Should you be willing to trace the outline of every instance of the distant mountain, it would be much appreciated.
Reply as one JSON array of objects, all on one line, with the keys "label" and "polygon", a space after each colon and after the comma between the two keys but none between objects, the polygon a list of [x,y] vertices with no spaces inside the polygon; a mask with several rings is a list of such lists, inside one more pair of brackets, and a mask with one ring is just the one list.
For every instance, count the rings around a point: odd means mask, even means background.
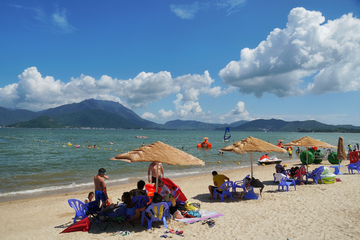
[{"label": "distant mountain", "polygon": [[42,116],[25,122],[20,122],[8,125],[7,127],[26,128],[59,128],[63,127],[63,126],[50,117],[48,116]]},{"label": "distant mountain", "polygon": [[214,130],[217,128],[224,127],[228,125],[226,124],[214,124],[201,122],[197,121],[185,120],[172,120],[174,121],[169,121],[164,124],[164,127],[168,129],[191,130]]},{"label": "distant mountain", "polygon": [[142,128],[138,125],[134,124],[126,119],[116,114],[104,111],[105,110],[91,109],[87,109],[79,111],[60,115],[54,117],[54,119],[65,126],[78,127],[113,128],[136,129]]},{"label": "distant mountain", "polygon": [[229,126],[234,127],[236,127],[249,122],[250,121],[241,120],[240,121],[234,122],[230,124],[229,125]]},{"label": "distant mountain", "polygon": [[259,120],[254,120],[247,123],[245,123],[237,127],[231,129],[234,131],[276,131],[281,128],[285,127],[285,126],[289,123],[282,120],[275,119],[267,120],[261,119],[257,119]]},{"label": "distant mountain", "polygon": [[132,123],[138,126],[145,128],[161,128],[161,125],[141,118],[136,113],[120,104],[120,103],[109,101],[101,100],[89,99],[83,101],[79,103],[75,103],[64,105],[58,107],[45,110],[41,112],[42,115],[46,115],[54,117],[65,114],[73,113],[88,109],[94,109],[101,110],[118,115]]},{"label": "distant mountain", "polygon": [[41,115],[37,113],[27,110],[20,110],[22,109],[16,110],[11,110],[1,107],[0,108],[0,126],[4,125],[8,125],[14,123],[22,121],[27,121],[35,118]]},{"label": "distant mountain", "polygon": [[314,131],[319,132],[335,132],[333,131],[342,132],[357,132],[358,128],[360,131],[360,127],[356,127],[351,125],[336,125],[338,126],[324,124],[314,120],[286,122],[286,121],[275,119],[266,120],[262,119],[258,119],[241,125],[231,129],[234,131],[267,131],[290,132],[310,132]]}]

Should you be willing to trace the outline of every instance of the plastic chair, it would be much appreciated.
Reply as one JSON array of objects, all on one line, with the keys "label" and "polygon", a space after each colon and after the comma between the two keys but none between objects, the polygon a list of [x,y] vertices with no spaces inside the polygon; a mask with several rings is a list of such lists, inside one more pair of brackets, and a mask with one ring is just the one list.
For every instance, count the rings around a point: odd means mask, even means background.
[{"label": "plastic chair", "polygon": [[283,191],[285,186],[286,186],[286,190],[288,193],[289,187],[292,183],[296,192],[296,187],[295,180],[293,179],[291,179],[287,178],[284,174],[279,184],[278,189],[279,191],[281,186]]},{"label": "plastic chair", "polygon": [[[154,203],[148,206],[148,208],[144,211],[142,213],[141,222],[141,226],[143,226],[144,217],[145,219],[146,217],[148,224],[148,229],[152,229],[152,222],[157,221],[163,221],[165,229],[167,229],[167,225],[166,220],[167,217],[170,217],[169,209],[167,203],[165,202],[161,202],[159,203]],[[147,217],[147,213],[151,216],[149,217],[148,215]]]},{"label": "plastic chair", "polygon": [[74,224],[77,218],[80,217],[83,219],[86,217],[87,217],[85,210],[85,203],[77,199],[69,199],[68,202],[71,208],[72,207],[74,209],[76,214],[74,218],[73,224]]},{"label": "plastic chair", "polygon": [[137,209],[140,209],[145,207],[149,201],[149,198],[147,196],[143,195],[141,196],[136,196],[132,198],[132,202],[136,203],[135,204],[135,208]]},{"label": "plastic chair", "polygon": [[313,171],[308,173],[304,176],[306,176],[306,183],[308,183],[308,178],[314,179],[312,180],[317,184],[318,184],[318,180],[320,180],[322,184],[323,182],[321,176],[322,173],[324,169],[324,166],[321,166],[319,167]]},{"label": "plastic chair", "polygon": [[351,174],[353,174],[353,170],[357,170],[360,175],[360,161],[355,162],[357,163],[350,163],[348,166],[348,171],[350,175],[350,171],[351,169]]},{"label": "plastic chair", "polygon": [[[231,190],[233,186],[233,182],[231,181],[225,181],[219,188],[215,188],[213,191],[213,199],[215,199],[216,194],[219,194],[220,196],[222,201],[224,201],[224,196],[231,197],[229,198],[233,199],[233,197],[229,190]],[[216,190],[222,190],[221,192]]]},{"label": "plastic chair", "polygon": [[244,192],[247,192],[245,179],[250,177],[250,175],[248,175],[242,180],[241,180],[233,182],[232,188],[232,192],[235,193],[236,193],[236,188],[242,188]]},{"label": "plastic chair", "polygon": [[[285,170],[280,174],[286,175],[285,176],[287,177],[289,174],[291,169],[287,169]],[[280,173],[276,173],[272,176],[274,177],[274,182],[276,182],[276,178],[277,174],[278,174]]]}]

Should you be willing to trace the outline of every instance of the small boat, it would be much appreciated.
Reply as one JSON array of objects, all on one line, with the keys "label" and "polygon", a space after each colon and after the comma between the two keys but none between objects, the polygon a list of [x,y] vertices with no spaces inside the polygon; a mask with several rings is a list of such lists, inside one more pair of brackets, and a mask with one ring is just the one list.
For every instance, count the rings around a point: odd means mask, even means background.
[{"label": "small boat", "polygon": [[258,164],[273,164],[282,162],[282,159],[278,159],[276,156],[270,157],[269,156],[265,154],[266,155],[261,156],[258,160]]},{"label": "small boat", "polygon": [[113,142],[108,143],[111,145],[113,145]]},{"label": "small boat", "polygon": [[223,142],[227,142],[231,140],[229,140],[231,137],[230,129],[228,126],[225,130]]},{"label": "small boat", "polygon": [[71,146],[73,145],[69,142],[68,141],[67,146]]},{"label": "small boat", "polygon": [[80,145],[75,145],[75,148],[80,148]]}]

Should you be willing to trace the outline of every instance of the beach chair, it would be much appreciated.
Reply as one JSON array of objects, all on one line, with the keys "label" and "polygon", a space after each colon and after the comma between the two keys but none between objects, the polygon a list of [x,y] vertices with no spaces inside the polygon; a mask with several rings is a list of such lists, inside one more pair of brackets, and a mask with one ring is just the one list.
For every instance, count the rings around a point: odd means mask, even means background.
[{"label": "beach chair", "polygon": [[275,173],[273,174],[274,180],[274,182],[280,182],[281,178],[281,176],[280,178],[280,179],[279,181],[279,177],[278,178],[275,176],[279,176],[281,175],[278,174],[282,174],[286,176],[286,178],[289,174],[291,169],[287,169],[285,170],[281,173]]},{"label": "beach chair", "polygon": [[279,191],[281,186],[283,191],[285,186],[286,188],[287,193],[289,189],[289,187],[292,183],[296,192],[296,184],[294,179],[291,179],[287,178],[284,174],[281,179],[278,187],[278,191]]},{"label": "beach chair", "polygon": [[[161,202],[159,203],[153,203],[146,208],[145,211],[142,212],[141,221],[141,226],[143,226],[144,219],[146,219],[148,223],[148,229],[152,229],[152,222],[157,221],[162,221],[164,224],[165,229],[167,229],[167,227],[166,218],[170,217],[170,214],[168,204],[165,202]],[[147,214],[149,215],[151,216],[147,216]]]},{"label": "beach chair", "polygon": [[75,215],[73,223],[74,224],[77,218],[80,217],[83,219],[86,217],[87,217],[84,206],[85,206],[85,203],[77,199],[69,199],[68,202],[71,208],[72,207],[75,211]]},{"label": "beach chair", "polygon": [[350,163],[348,166],[348,171],[350,175],[350,171],[351,169],[351,174],[353,174],[353,170],[357,170],[360,175],[360,161],[355,162],[357,163]]},{"label": "beach chair", "polygon": [[[213,199],[215,199],[216,194],[219,194],[221,198],[222,201],[224,201],[224,196],[229,197],[232,199],[233,199],[233,197],[230,191],[232,189],[233,183],[232,181],[225,181],[219,188],[215,188],[213,191]],[[219,190],[221,191],[218,191]]]},{"label": "beach chair", "polygon": [[232,192],[235,193],[236,193],[236,188],[242,188],[244,192],[247,192],[246,186],[246,182],[245,179],[250,177],[250,175],[247,175],[244,179],[237,181],[233,182],[232,188]]},{"label": "beach chair", "polygon": [[318,180],[320,180],[322,184],[323,182],[321,176],[321,175],[324,170],[324,166],[321,166],[319,167],[313,171],[312,172],[306,173],[306,183],[308,183],[308,178],[314,179],[312,180],[317,184],[318,184]]}]

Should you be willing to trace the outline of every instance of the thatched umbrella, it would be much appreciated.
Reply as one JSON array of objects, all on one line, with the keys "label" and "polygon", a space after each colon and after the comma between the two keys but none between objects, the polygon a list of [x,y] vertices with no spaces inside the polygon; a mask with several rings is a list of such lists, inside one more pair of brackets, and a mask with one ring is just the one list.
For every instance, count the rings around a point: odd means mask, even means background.
[{"label": "thatched umbrella", "polygon": [[285,146],[289,146],[304,147],[308,148],[309,147],[313,147],[330,148],[337,148],[337,147],[324,142],[307,136],[306,136],[299,139],[291,141],[291,142],[282,145]]},{"label": "thatched umbrella", "polygon": [[[308,153],[308,148],[311,147],[330,148],[338,148],[325,142],[312,138],[308,136],[306,136],[299,139],[297,139],[285,144],[282,145],[285,146],[290,146],[301,147],[305,147]],[[306,154],[306,158],[307,170],[308,172],[308,154]]]},{"label": "thatched umbrella", "polygon": [[[203,161],[189,154],[171,146],[159,141],[158,142],[147,145],[133,150],[133,151],[117,155],[109,160],[118,160],[128,162],[150,162],[165,163],[171,165],[200,165],[204,166],[205,164]],[[158,163],[157,165],[156,188],[158,185]]]},{"label": "thatched umbrella", "polygon": [[285,152],[287,151],[283,149],[276,146],[272,144],[256,138],[249,136],[251,137],[249,137],[238,142],[232,144],[232,145],[225,147],[220,150],[225,151],[229,151],[234,152],[240,154],[244,154],[248,152],[250,152],[251,160],[251,179],[253,176],[253,152],[263,152],[267,153],[272,152]]}]

